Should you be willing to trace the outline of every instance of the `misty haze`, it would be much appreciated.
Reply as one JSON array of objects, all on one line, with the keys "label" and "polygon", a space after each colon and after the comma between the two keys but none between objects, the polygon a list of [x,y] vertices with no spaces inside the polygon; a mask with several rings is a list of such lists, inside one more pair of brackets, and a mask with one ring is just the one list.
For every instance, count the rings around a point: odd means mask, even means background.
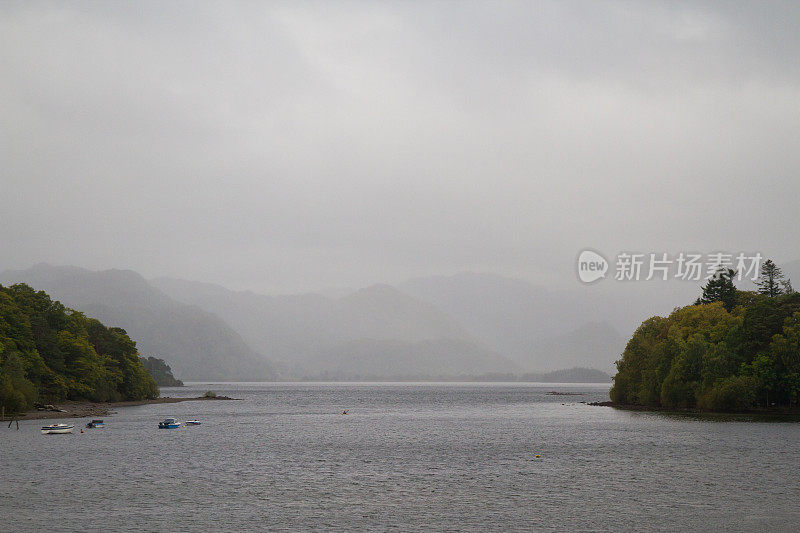
[{"label": "misty haze", "polygon": [[800,293],[800,251],[794,230],[800,223],[800,30],[800,5],[792,2],[283,2],[13,2],[0,4],[0,469],[0,531],[69,530],[137,531],[364,530],[770,530],[796,530],[800,490],[791,475],[800,460]]}]

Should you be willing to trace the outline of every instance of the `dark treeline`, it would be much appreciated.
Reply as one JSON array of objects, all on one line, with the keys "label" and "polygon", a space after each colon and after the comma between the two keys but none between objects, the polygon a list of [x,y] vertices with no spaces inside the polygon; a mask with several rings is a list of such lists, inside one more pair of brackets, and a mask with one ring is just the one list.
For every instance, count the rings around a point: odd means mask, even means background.
[{"label": "dark treeline", "polygon": [[157,397],[159,393],[157,385],[141,364],[135,344],[122,328],[108,328],[98,321],[66,308],[42,291],[37,292],[27,285],[20,284],[9,287],[0,286],[0,404],[7,412],[18,412],[30,408],[34,402],[54,402],[62,400],[80,400],[105,401],[134,400]]},{"label": "dark treeline", "polygon": [[151,375],[159,387],[180,387],[184,386],[182,381],[174,377],[171,367],[162,359],[151,356],[140,358],[144,367]]},{"label": "dark treeline", "polygon": [[757,292],[737,291],[733,284],[734,270],[722,270],[703,287],[703,294],[694,305],[676,309],[667,317],[653,317],[642,323],[628,343],[622,356],[610,395],[613,403],[668,408],[695,408],[708,411],[744,411],[784,406],[796,408],[800,399],[800,296],[771,260],[763,264]]}]

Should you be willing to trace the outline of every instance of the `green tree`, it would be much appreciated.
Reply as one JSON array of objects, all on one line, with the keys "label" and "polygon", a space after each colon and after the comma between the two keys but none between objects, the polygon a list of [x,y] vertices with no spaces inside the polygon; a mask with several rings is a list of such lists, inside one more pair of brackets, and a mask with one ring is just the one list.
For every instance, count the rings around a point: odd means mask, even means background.
[{"label": "green tree", "polygon": [[37,399],[37,393],[35,385],[25,377],[25,369],[18,352],[12,351],[6,351],[5,343],[0,343],[0,405],[4,406],[7,413],[17,413],[23,411]]},{"label": "green tree", "polygon": [[744,411],[752,408],[756,402],[757,380],[750,376],[731,376],[718,382],[699,398],[698,406],[707,411],[728,412]]},{"label": "green tree", "polygon": [[716,302],[721,302],[727,311],[731,311],[737,302],[737,290],[733,282],[736,272],[735,270],[731,269],[720,268],[708,281],[702,288],[702,296],[694,303],[699,304],[706,304]]},{"label": "green tree", "polygon": [[697,394],[701,384],[702,355],[708,351],[708,343],[702,335],[695,334],[682,344],[680,352],[673,360],[670,370],[661,387],[661,404],[666,407],[675,408],[687,408],[696,406]]},{"label": "green tree", "polygon": [[761,267],[760,277],[756,284],[758,287],[758,292],[769,297],[776,297],[784,293],[783,283],[784,277],[781,270],[771,259],[767,259]]},{"label": "green tree", "polygon": [[641,324],[627,344],[621,359],[616,362],[618,371],[614,378],[614,382],[610,392],[611,401],[621,404],[643,404],[639,394],[643,370],[649,366],[652,352],[662,341],[667,331],[668,320],[661,317],[652,317]]},{"label": "green tree", "polygon": [[768,350],[776,362],[777,372],[776,400],[787,405],[797,404],[800,399],[800,312],[796,312],[790,317],[786,319],[782,334],[774,336]]},{"label": "green tree", "polygon": [[756,356],[751,363],[743,365],[741,374],[747,376],[752,376],[758,380],[758,388],[764,399],[764,405],[770,406],[770,394],[778,387],[779,373],[776,367],[776,361],[774,357],[767,353],[761,353]]}]

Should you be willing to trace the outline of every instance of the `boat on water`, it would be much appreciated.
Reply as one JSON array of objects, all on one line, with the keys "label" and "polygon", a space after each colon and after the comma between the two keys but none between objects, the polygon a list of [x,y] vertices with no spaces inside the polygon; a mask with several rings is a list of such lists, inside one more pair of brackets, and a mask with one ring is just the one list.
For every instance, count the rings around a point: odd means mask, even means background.
[{"label": "boat on water", "polygon": [[174,418],[165,418],[165,420],[159,423],[158,426],[159,429],[175,429],[181,427],[181,423]]},{"label": "boat on water", "polygon": [[44,425],[41,429],[42,434],[64,434],[73,433],[74,425],[59,423],[45,426]]},{"label": "boat on water", "polygon": [[201,425],[201,422],[197,420],[187,420],[185,423],[186,426]]},{"label": "boat on water", "polygon": [[86,424],[86,428],[103,428],[105,427],[104,420],[94,419]]}]

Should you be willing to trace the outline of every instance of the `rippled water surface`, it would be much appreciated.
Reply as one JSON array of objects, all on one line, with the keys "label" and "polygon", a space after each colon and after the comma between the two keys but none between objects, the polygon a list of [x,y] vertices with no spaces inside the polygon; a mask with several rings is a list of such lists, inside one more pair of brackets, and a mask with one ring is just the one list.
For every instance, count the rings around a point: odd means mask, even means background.
[{"label": "rippled water surface", "polygon": [[[217,530],[561,530],[797,530],[800,518],[800,423],[702,420],[621,411],[579,403],[607,399],[608,386],[535,384],[283,384],[200,384],[180,389],[163,389],[164,396],[196,396],[210,388],[243,401],[209,401],[122,408],[106,419],[107,427],[78,433],[78,418],[74,435],[43,436],[38,421],[22,422],[19,431],[0,426],[0,530],[157,530],[180,531]],[[201,420],[203,425],[173,430],[157,430],[157,422],[167,416]],[[575,396],[547,395],[552,391],[582,393]]]}]

